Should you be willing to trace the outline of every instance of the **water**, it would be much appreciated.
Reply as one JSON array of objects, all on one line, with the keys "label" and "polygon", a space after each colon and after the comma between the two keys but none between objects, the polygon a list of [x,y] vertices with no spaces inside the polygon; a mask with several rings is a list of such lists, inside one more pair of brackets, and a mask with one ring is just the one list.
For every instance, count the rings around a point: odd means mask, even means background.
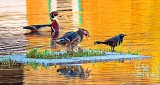
[{"label": "water", "polygon": [[[160,49],[159,39],[160,41],[159,32],[160,34],[159,25],[160,20],[159,13],[160,4],[159,0],[122,0],[124,1],[116,0],[77,0],[27,0],[28,1],[22,0],[2,0],[0,4],[1,4],[0,9],[0,54],[6,54],[25,53],[29,49],[36,47],[43,49],[58,50],[63,50],[59,47],[56,49],[50,48],[50,28],[46,28],[42,29],[38,35],[22,35],[27,31],[22,29],[23,26],[37,24],[46,24],[50,23],[49,17],[48,15],[51,10],[58,10],[62,18],[58,18],[58,22],[61,28],[61,35],[68,31],[76,31],[78,27],[86,28],[90,33],[90,38],[83,40],[80,44],[81,47],[87,49],[93,49],[97,48],[106,49],[111,49],[107,46],[103,45],[94,45],[93,42],[97,40],[104,40],[120,33],[124,33],[127,34],[122,45],[116,48],[115,50],[121,49],[125,52],[129,50],[134,51],[138,50],[143,55],[149,55],[153,57],[152,59],[143,60],[139,60],[125,61],[123,63],[117,62],[96,63],[84,64],[80,65],[86,70],[88,67],[92,70],[88,78],[84,79],[77,77],[66,77],[57,73],[58,66],[52,66],[46,69],[40,66],[35,70],[27,66],[23,70],[19,70],[20,66],[6,69],[2,66],[0,72],[0,83],[6,83],[6,82],[22,84],[47,84],[45,83],[52,84],[92,84],[90,85],[97,84],[101,85],[108,84],[146,84],[156,84],[160,83],[160,61],[159,57]],[[19,69],[16,72],[15,69]]]}]

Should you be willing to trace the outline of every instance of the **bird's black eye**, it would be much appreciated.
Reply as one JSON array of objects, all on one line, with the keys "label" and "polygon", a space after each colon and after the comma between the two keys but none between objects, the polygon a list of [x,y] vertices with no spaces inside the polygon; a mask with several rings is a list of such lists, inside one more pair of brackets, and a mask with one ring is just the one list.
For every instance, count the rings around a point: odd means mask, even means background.
[{"label": "bird's black eye", "polygon": [[54,14],[51,14],[51,18],[54,18]]}]

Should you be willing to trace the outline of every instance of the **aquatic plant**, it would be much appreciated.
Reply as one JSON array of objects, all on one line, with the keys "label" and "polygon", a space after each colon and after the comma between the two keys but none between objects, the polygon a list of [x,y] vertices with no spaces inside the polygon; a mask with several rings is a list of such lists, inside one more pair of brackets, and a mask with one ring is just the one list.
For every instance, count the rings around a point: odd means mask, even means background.
[{"label": "aquatic plant", "polygon": [[[138,49],[134,50],[136,51],[132,50],[132,52],[130,47],[128,47],[127,51],[123,51],[125,50],[120,46],[118,46],[116,51],[115,52],[123,54],[127,54],[136,55],[140,55],[140,50]],[[109,51],[107,48],[107,53]]]},{"label": "aquatic plant", "polygon": [[90,50],[92,49],[88,50],[84,50],[80,48],[76,51],[71,51],[63,53],[64,52],[54,52],[47,50],[39,51],[38,48],[33,48],[35,49],[31,49],[27,54],[27,57],[30,58],[46,59],[58,59],[67,58],[76,57],[80,57],[95,56],[102,56],[106,54],[102,51],[100,50],[95,49],[97,50]]},{"label": "aquatic plant", "polygon": [[39,66],[37,62],[36,61],[33,61],[25,63],[29,66],[30,66],[35,70],[37,70],[38,65]]},{"label": "aquatic plant", "polygon": [[13,61],[8,58],[1,58],[0,61],[0,66],[4,67],[11,68],[17,65],[20,65],[15,61]]},{"label": "aquatic plant", "polygon": [[129,46],[127,52],[123,52],[123,53],[128,54],[136,55],[140,55],[140,50],[138,49],[135,50],[137,51],[131,51],[130,47]]},{"label": "aquatic plant", "polygon": [[9,59],[5,58],[1,59],[1,66],[4,66],[11,67],[11,64]]}]

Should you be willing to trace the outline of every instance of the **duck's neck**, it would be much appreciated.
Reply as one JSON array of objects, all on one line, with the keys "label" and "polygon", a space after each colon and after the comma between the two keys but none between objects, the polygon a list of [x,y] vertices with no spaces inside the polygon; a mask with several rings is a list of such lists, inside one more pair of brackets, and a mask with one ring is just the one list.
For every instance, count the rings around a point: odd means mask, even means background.
[{"label": "duck's neck", "polygon": [[52,20],[52,22],[51,26],[52,24],[51,29],[52,30],[51,33],[52,40],[56,40],[57,39],[59,35],[59,31],[60,29],[58,24],[56,20]]},{"label": "duck's neck", "polygon": [[79,34],[81,38],[80,42],[81,41],[83,40],[83,36],[84,36],[82,32],[81,31],[77,31],[78,35]]},{"label": "duck's neck", "polygon": [[58,24],[56,20],[52,20],[52,31],[59,31],[59,29],[60,29]]}]

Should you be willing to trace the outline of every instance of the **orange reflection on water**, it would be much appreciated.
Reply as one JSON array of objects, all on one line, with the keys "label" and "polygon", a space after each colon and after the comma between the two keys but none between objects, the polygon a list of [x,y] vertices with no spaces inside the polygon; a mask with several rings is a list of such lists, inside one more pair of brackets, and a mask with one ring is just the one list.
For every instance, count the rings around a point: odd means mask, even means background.
[{"label": "orange reflection on water", "polygon": [[[143,83],[147,83],[158,82],[160,79],[160,77],[156,78],[152,77],[152,73],[159,72],[159,70],[156,70],[155,67],[159,66],[160,61],[159,57],[160,49],[160,42],[159,44],[160,35],[159,37],[160,29],[159,31],[160,23],[159,25],[160,19],[160,15],[159,17],[160,12],[159,7],[160,9],[160,1],[156,0],[121,0],[82,0],[82,27],[86,29],[90,32],[90,36],[91,36],[88,40],[84,38],[84,39],[80,44],[81,47],[86,48],[90,48],[94,49],[97,48],[106,49],[106,48],[110,49],[110,47],[105,45],[98,45],[96,46],[92,43],[97,40],[98,40],[102,41],[109,38],[119,34],[124,33],[128,35],[124,38],[124,42],[118,47],[115,49],[117,50],[121,49],[126,52],[131,49],[131,52],[138,50],[143,55],[148,55],[153,56],[153,59],[149,60],[135,61],[130,61],[130,64],[126,63],[122,63],[112,62],[102,64],[101,63],[99,68],[92,67],[92,64],[84,64],[83,67],[85,68],[90,67],[93,69],[91,75],[90,79],[95,79],[95,84],[101,83],[102,84],[107,83],[102,81],[107,81],[110,83],[126,83],[133,84],[130,82]],[[38,4],[35,6],[31,7],[34,1],[30,0],[27,1],[28,6],[27,10],[28,24],[39,24],[44,23],[48,23],[48,6],[46,5],[47,1],[37,1],[43,4]],[[144,77],[142,78],[136,77],[133,73],[135,69],[134,67],[139,63],[138,65],[144,64],[149,66],[150,67],[149,72],[149,77]],[[43,37],[39,42],[43,42],[42,45],[47,44],[49,45],[49,41],[50,37],[48,37],[40,36]],[[32,37],[28,37],[30,42],[32,42],[34,46],[35,45],[36,45],[38,38]],[[62,29],[61,32],[64,33],[71,29],[72,28]],[[73,23],[71,22],[64,21],[64,23],[62,23],[67,25]],[[38,5],[39,12],[35,12],[35,10]],[[32,13],[37,15],[31,15]],[[37,17],[34,20],[33,17]],[[104,74],[100,72],[104,72],[106,74]],[[78,80],[72,80],[75,81],[80,81]],[[42,19],[39,17],[43,17]],[[27,75],[30,73],[26,74]],[[68,79],[64,80],[65,81]]]},{"label": "orange reflection on water", "polygon": [[158,49],[160,49],[159,46],[159,36],[157,36],[160,30],[158,29],[159,25],[159,16],[155,16],[160,13],[157,9],[159,6],[158,2],[154,0],[148,0],[144,2],[140,0],[130,1],[132,0],[125,0],[121,1],[117,0],[116,1],[110,0],[100,1],[102,0],[96,1],[90,1],[82,0],[82,7],[83,11],[82,16],[83,14],[83,20],[82,27],[88,29],[91,34],[91,39],[87,41],[82,42],[81,44],[82,46],[86,46],[88,48],[100,48],[104,49],[109,48],[110,50],[109,46],[102,45],[96,46],[93,45],[93,42],[97,40],[103,41],[106,39],[116,35],[120,33],[124,33],[128,35],[124,39],[124,41],[121,46],[116,48],[117,50],[121,49],[126,52],[126,51],[130,50],[133,52],[137,50],[139,50],[142,55],[149,55],[154,56],[154,60],[156,60],[160,62],[158,53],[160,52]]},{"label": "orange reflection on water", "polygon": [[48,0],[26,0],[27,8],[27,15],[28,25],[39,24],[48,24],[50,22],[49,19],[49,13],[48,6],[49,8],[48,4]]},{"label": "orange reflection on water", "polygon": [[[160,23],[160,17],[158,16],[160,12],[158,9],[160,5],[159,1],[155,0],[145,0],[147,1],[141,0],[133,0],[135,1],[129,0],[122,0],[124,1],[116,0],[117,1],[109,0],[98,0],[94,1],[82,0],[83,5],[82,3],[83,14],[82,12],[83,17],[83,21],[82,26],[90,31],[92,38],[91,40],[82,42],[82,46],[87,44],[91,46],[87,47],[88,48],[96,48],[92,43],[97,40],[101,40],[102,41],[106,39],[116,35],[120,33],[124,33],[128,35],[124,39],[124,41],[120,47],[123,51],[127,51],[130,50],[133,52],[138,49],[142,55],[148,55],[153,56],[152,62],[151,65],[152,70],[150,70],[150,74],[155,73],[160,71],[155,69],[155,67],[159,67],[157,68],[160,69],[159,66],[160,61],[159,57],[160,49],[159,45],[159,40],[160,36],[158,35],[160,32],[159,28],[160,26],[159,21]],[[104,49],[109,48],[109,46],[101,45],[100,45],[96,47],[100,48]],[[160,78],[160,77],[156,78],[152,77],[153,81],[155,81]],[[156,75],[160,76],[159,72]],[[119,49],[117,46],[117,50]]]}]

